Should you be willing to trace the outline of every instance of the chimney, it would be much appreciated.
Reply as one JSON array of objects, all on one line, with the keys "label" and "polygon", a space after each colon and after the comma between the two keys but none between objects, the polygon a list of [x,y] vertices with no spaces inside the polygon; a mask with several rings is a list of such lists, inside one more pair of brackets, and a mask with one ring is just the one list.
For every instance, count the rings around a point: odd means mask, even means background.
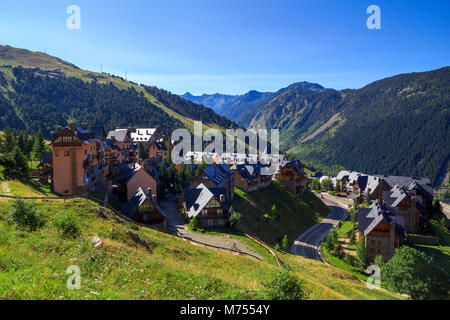
[{"label": "chimney", "polygon": [[62,131],[62,130],[61,126],[57,126],[55,133],[58,134]]},{"label": "chimney", "polygon": [[225,203],[225,196],[226,195],[222,194],[220,196],[220,203],[223,203],[221,204]]}]

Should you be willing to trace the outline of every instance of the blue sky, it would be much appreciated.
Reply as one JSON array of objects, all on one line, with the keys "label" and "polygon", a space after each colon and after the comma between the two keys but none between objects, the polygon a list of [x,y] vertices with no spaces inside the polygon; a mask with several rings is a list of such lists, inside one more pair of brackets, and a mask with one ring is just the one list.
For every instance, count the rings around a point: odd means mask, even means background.
[{"label": "blue sky", "polygon": [[[219,92],[239,95],[253,89],[264,91],[274,91],[297,81],[310,81],[334,88],[359,88],[373,81],[400,73],[430,70],[450,65],[450,1],[438,0],[420,1],[378,0],[366,1],[242,0],[217,1],[213,0],[167,0],[127,1],[43,0],[37,1],[3,0],[0,15],[0,43],[55,55],[86,69],[98,71],[103,64],[103,71],[123,76],[126,70],[129,80],[157,86],[179,94],[189,91],[194,94]],[[370,30],[366,27],[367,7],[374,4],[381,8],[382,30]],[[74,4],[81,8],[81,30],[66,29],[67,7]]]}]

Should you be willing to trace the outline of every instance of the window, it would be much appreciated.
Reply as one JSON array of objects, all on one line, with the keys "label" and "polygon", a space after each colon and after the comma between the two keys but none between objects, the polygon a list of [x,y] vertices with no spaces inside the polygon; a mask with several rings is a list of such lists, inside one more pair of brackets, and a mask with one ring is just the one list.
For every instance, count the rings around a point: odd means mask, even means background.
[{"label": "window", "polygon": [[375,249],[371,248],[373,249],[370,249],[370,252],[373,253],[375,252]]},{"label": "window", "polygon": [[371,240],[371,244],[375,244],[375,240]]},{"label": "window", "polygon": [[64,155],[65,157],[70,156],[70,151],[64,151]]},{"label": "window", "polygon": [[204,209],[206,210],[202,210],[202,214],[203,216],[207,216],[208,214],[208,210]]},{"label": "window", "polygon": [[221,207],[220,202],[215,199],[213,199],[205,206],[208,208],[216,208]]},{"label": "window", "polygon": [[218,209],[217,211],[217,215],[222,215],[223,213],[223,209]]},{"label": "window", "polygon": [[55,151],[55,157],[58,157],[59,156],[59,152],[57,151]]}]

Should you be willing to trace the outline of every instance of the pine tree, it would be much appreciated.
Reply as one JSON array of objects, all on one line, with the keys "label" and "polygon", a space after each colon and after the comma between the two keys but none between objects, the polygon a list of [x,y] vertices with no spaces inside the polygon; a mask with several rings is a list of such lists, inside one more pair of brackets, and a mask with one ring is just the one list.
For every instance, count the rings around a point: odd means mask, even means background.
[{"label": "pine tree", "polygon": [[368,265],[368,259],[366,250],[365,237],[361,237],[357,244],[356,253],[356,263],[359,268],[363,271],[365,271]]},{"label": "pine tree", "polygon": [[34,160],[39,161],[42,159],[42,156],[45,151],[45,144],[42,132],[40,129],[37,135],[34,140],[33,151]]},{"label": "pine tree", "polygon": [[9,168],[6,168],[5,173],[9,178],[22,180],[27,178],[29,175],[29,168],[27,159],[18,146],[15,146],[10,156],[10,164]]},{"label": "pine tree", "polygon": [[2,153],[10,153],[14,148],[14,144],[15,146],[14,139],[15,141],[13,134],[8,126],[4,131],[3,140],[1,144],[1,149]]}]

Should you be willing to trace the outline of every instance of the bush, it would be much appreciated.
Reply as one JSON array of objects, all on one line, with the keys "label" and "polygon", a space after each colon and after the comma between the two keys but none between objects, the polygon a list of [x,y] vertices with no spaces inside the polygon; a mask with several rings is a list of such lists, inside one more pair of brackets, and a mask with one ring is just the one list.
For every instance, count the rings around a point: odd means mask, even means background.
[{"label": "bush", "polygon": [[31,232],[41,229],[45,224],[45,220],[41,213],[37,211],[35,205],[32,203],[26,203],[22,200],[16,200],[12,202],[8,217],[8,222],[15,225],[20,229],[27,230]]},{"label": "bush", "polygon": [[192,230],[196,231],[202,229],[203,227],[203,225],[201,221],[198,217],[195,217],[191,219],[190,224],[189,224],[192,229]]},{"label": "bush", "polygon": [[308,297],[308,293],[305,287],[304,281],[293,275],[286,269],[282,269],[271,281],[263,284],[263,294],[265,299],[272,300],[303,300]]},{"label": "bush", "polygon": [[374,260],[374,264],[379,267],[382,268],[384,265],[384,260],[382,256],[381,255],[377,255]]},{"label": "bush", "polygon": [[242,216],[239,212],[233,212],[230,217],[229,222],[231,227],[233,228],[237,228],[241,220]]},{"label": "bush", "polygon": [[447,219],[444,215],[440,221],[440,225],[441,223],[442,227],[446,228],[447,226]]},{"label": "bush", "polygon": [[270,218],[274,221],[279,219],[280,217],[279,211],[278,210],[275,204],[274,204],[272,208],[271,209]]},{"label": "bush", "polygon": [[346,263],[352,266],[355,266],[355,257],[352,255],[347,253],[345,256],[344,261]]},{"label": "bush", "polygon": [[289,251],[290,243],[287,235],[285,235],[282,239],[281,243],[281,247],[284,251],[288,252]]},{"label": "bush", "polygon": [[57,229],[61,236],[65,238],[72,239],[76,238],[80,235],[81,231],[80,227],[76,220],[74,216],[66,213],[58,217],[55,222],[55,225]]},{"label": "bush", "polygon": [[356,231],[357,230],[353,229],[350,234],[350,244],[356,244]]}]

